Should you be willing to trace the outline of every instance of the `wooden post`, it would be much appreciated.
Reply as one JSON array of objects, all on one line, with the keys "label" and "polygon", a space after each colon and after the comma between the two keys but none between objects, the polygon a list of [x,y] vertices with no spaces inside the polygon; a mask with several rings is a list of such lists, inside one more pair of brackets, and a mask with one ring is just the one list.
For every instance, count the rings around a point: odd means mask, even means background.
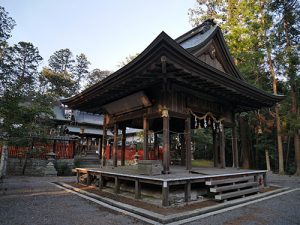
[{"label": "wooden post", "polygon": [[185,138],[186,154],[186,168],[187,170],[191,170],[191,139],[191,118],[189,117],[187,117],[185,121]]},{"label": "wooden post", "polygon": [[149,123],[147,118],[144,114],[143,121],[143,131],[144,139],[143,144],[144,158],[143,156],[144,160],[148,160],[148,135]]},{"label": "wooden post", "polygon": [[231,167],[238,168],[239,168],[238,151],[237,138],[237,134],[236,127],[234,124],[234,127],[232,129],[232,148],[233,162],[233,166]]},{"label": "wooden post", "polygon": [[169,157],[170,153],[170,149],[169,128],[169,119],[168,110],[166,109],[162,110],[164,111],[162,116],[163,118],[163,173],[165,174],[169,173],[169,164],[170,162]]},{"label": "wooden post", "polygon": [[100,190],[103,189],[104,184],[103,179],[103,177],[101,173],[99,176],[99,180],[98,187]]},{"label": "wooden post", "polygon": [[118,126],[116,122],[115,121],[114,128],[114,137],[113,152],[113,166],[116,167],[117,167],[117,158],[118,142]]},{"label": "wooden post", "polygon": [[159,159],[160,156],[159,155],[159,149],[158,140],[157,133],[154,133],[154,145],[155,157],[158,161]]},{"label": "wooden post", "polygon": [[115,175],[115,180],[114,193],[117,194],[120,192],[120,185],[119,178],[116,176]]},{"label": "wooden post", "polygon": [[126,142],[126,126],[122,128],[122,143],[121,158],[121,166],[125,166],[125,158]]},{"label": "wooden post", "polygon": [[139,179],[135,180],[135,197],[136,199],[140,199],[141,197],[141,184],[139,180],[137,180]]},{"label": "wooden post", "polygon": [[162,194],[162,205],[165,206],[169,206],[169,186],[167,181],[163,181]]},{"label": "wooden post", "polygon": [[87,185],[90,185],[91,183],[91,174],[90,176],[89,172],[87,172]]},{"label": "wooden post", "polygon": [[190,181],[186,181],[188,182],[185,184],[185,202],[189,202],[191,199],[191,185]]},{"label": "wooden post", "polygon": [[78,170],[77,171],[77,183],[81,182],[80,181],[80,174]]},{"label": "wooden post", "polygon": [[267,187],[267,174],[265,173],[263,173],[263,181],[264,187]]},{"label": "wooden post", "polygon": [[214,167],[218,167],[219,162],[219,158],[218,143],[219,143],[218,140],[218,136],[215,130],[213,130],[213,155],[214,163]]},{"label": "wooden post", "polygon": [[104,153],[106,153],[105,149],[106,151],[107,139],[107,114],[104,114],[103,125],[103,132],[101,151],[101,155],[102,161],[101,159],[102,166],[105,166],[106,164],[106,154]]},{"label": "wooden post", "polygon": [[220,158],[221,168],[225,168],[226,164],[225,163],[225,137],[224,128],[225,130],[224,126],[220,132],[219,131],[220,143]]},{"label": "wooden post", "polygon": [[186,151],[185,138],[183,134],[179,134],[179,138],[181,149],[181,164],[182,166],[186,166]]},{"label": "wooden post", "polygon": [[98,151],[99,157],[101,160],[102,155],[101,157],[101,151],[102,141],[101,137],[99,137],[98,142]]}]

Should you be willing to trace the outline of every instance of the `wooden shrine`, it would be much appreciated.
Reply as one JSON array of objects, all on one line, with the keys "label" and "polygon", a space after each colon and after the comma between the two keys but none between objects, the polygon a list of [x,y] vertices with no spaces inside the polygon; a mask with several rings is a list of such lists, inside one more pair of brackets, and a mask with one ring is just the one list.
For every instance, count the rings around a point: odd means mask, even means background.
[{"label": "wooden shrine", "polygon": [[[105,148],[107,136],[107,129],[113,130],[114,135],[113,164],[116,168],[118,160],[122,161],[120,165],[125,165],[125,159],[124,155],[125,147],[126,127],[139,128],[144,130],[144,141],[143,145],[144,159],[148,160],[148,135],[150,130],[154,135],[155,144],[158,134],[162,134],[163,140],[163,174],[170,174],[170,132],[180,133],[182,142],[184,147],[181,151],[181,162],[187,170],[191,170],[191,129],[199,127],[204,128],[208,127],[213,130],[214,148],[214,165],[225,168],[225,151],[224,128],[232,128],[232,137],[233,166],[238,167],[237,135],[235,124],[235,114],[265,107],[270,107],[282,100],[283,96],[273,95],[246,83],[234,64],[219,27],[212,20],[208,20],[199,26],[191,30],[174,40],[163,32],[138,56],[131,62],[102,81],[94,85],[75,96],[62,101],[71,108],[88,112],[104,114],[104,139],[102,147],[102,165],[105,166]],[[122,139],[122,149],[121,160],[117,158],[118,133],[121,129]]]}]

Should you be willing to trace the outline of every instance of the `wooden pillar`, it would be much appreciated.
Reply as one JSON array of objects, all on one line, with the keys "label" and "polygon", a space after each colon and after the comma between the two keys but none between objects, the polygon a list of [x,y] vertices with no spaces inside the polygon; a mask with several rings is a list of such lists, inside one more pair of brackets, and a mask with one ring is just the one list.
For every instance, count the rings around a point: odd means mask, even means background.
[{"label": "wooden pillar", "polygon": [[220,149],[220,162],[221,168],[225,168],[226,164],[225,163],[225,139],[224,126],[219,133]]},{"label": "wooden pillar", "polygon": [[139,180],[137,180],[139,179],[135,180],[135,197],[136,199],[140,199],[141,197],[141,184]]},{"label": "wooden pillar", "polygon": [[236,127],[235,124],[233,128],[232,126],[232,148],[233,162],[233,166],[231,167],[238,168],[239,168],[238,151],[237,138],[237,134]]},{"label": "wooden pillar", "polygon": [[101,160],[102,157],[101,153],[102,139],[103,138],[99,137],[98,142],[98,149],[99,157]]},{"label": "wooden pillar", "polygon": [[189,116],[187,119],[186,117],[185,124],[185,138],[186,154],[186,168],[187,170],[191,170],[191,139],[191,119]]},{"label": "wooden pillar", "polygon": [[169,206],[169,186],[167,181],[163,181],[162,194],[162,205],[165,206]]},{"label": "wooden pillar", "polygon": [[117,167],[117,158],[118,142],[118,126],[116,122],[114,125],[114,136],[113,151],[113,166],[116,167]]},{"label": "wooden pillar", "polygon": [[159,151],[158,138],[157,133],[154,133],[154,145],[155,157],[158,161],[159,159],[160,155],[159,157]]},{"label": "wooden pillar", "polygon": [[126,142],[126,127],[123,127],[122,130],[122,143],[121,158],[121,166],[125,166],[125,158]]},{"label": "wooden pillar", "polygon": [[144,160],[148,160],[148,136],[149,124],[148,120],[146,116],[144,116],[143,119],[143,131],[144,139],[143,144],[144,158],[143,156]]},{"label": "wooden pillar", "polygon": [[185,138],[184,134],[179,134],[179,138],[181,149],[181,164],[182,166],[186,166],[186,151]]},{"label": "wooden pillar", "polygon": [[213,155],[214,163],[214,167],[218,167],[219,162],[219,158],[218,143],[218,136],[215,130],[213,130]]},{"label": "wooden pillar", "polygon": [[169,134],[170,136],[169,127],[169,117],[167,109],[166,111],[165,109],[162,116],[163,118],[163,173],[165,174],[169,173],[169,166],[170,162],[169,158],[170,152],[170,141]]},{"label": "wooden pillar", "polygon": [[101,150],[101,156],[102,160],[101,161],[101,165],[104,166],[106,165],[106,156],[105,152],[106,153],[107,137],[107,114],[104,114],[103,125],[103,131]]}]

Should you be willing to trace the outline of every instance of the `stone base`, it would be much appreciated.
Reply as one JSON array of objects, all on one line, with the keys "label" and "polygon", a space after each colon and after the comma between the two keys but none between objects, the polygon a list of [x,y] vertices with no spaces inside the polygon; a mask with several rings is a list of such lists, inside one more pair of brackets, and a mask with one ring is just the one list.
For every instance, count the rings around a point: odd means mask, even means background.
[{"label": "stone base", "polygon": [[47,176],[57,176],[57,172],[55,168],[53,163],[51,162],[49,162],[46,166],[44,175]]}]

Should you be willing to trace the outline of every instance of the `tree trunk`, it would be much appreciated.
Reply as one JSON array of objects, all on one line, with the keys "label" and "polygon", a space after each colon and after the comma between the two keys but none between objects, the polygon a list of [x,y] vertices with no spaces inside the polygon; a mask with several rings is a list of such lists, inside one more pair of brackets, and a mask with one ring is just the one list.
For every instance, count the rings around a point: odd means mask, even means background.
[{"label": "tree trunk", "polygon": [[2,151],[0,165],[0,179],[2,179],[6,176],[7,172],[7,167],[8,151],[8,147],[5,143],[2,148]]},{"label": "tree trunk", "polygon": [[[272,83],[273,91],[274,95],[277,95],[277,84],[276,75],[271,54],[271,50],[267,34],[267,29],[265,21],[266,17],[266,14],[264,9],[265,5],[266,4],[264,0],[262,2],[261,0],[262,15],[261,20],[262,24],[262,28],[264,32],[263,36],[264,38],[264,44],[266,49],[267,57],[267,61],[272,78]],[[279,111],[280,109],[278,104],[276,104],[275,109],[275,113],[276,125],[278,150],[279,168],[279,174],[284,174],[284,164],[283,149],[281,133],[281,129],[280,116]]]},{"label": "tree trunk", "polygon": [[270,160],[269,156],[269,152],[268,149],[265,149],[266,164],[267,170],[270,171],[271,171]]},{"label": "tree trunk", "polygon": [[[298,118],[299,114],[298,109],[298,95],[296,83],[296,75],[295,71],[297,71],[296,66],[293,62],[292,58],[293,58],[292,52],[291,49],[291,43],[289,35],[290,35],[289,30],[288,17],[288,13],[289,15],[291,8],[287,5],[289,4],[285,4],[284,7],[283,17],[283,21],[285,36],[286,45],[285,49],[288,60],[287,59],[288,64],[287,73],[289,77],[289,82],[291,87],[292,113],[293,114]],[[299,133],[299,129],[294,129],[294,140],[295,156],[295,160],[297,168],[295,175],[300,176],[300,150]]]}]

